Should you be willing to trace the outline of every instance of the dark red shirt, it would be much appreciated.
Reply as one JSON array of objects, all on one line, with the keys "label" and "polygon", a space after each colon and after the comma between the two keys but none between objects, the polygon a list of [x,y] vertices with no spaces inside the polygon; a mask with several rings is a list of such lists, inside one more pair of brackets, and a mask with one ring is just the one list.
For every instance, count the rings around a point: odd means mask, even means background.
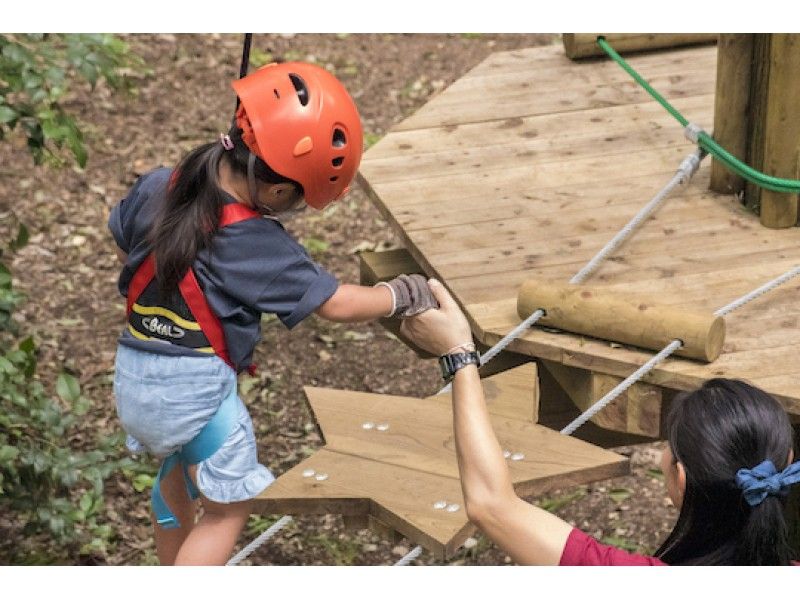
[{"label": "dark red shirt", "polygon": [[559,565],[566,566],[666,566],[664,562],[656,558],[628,552],[622,549],[603,544],[576,528],[569,534]]}]

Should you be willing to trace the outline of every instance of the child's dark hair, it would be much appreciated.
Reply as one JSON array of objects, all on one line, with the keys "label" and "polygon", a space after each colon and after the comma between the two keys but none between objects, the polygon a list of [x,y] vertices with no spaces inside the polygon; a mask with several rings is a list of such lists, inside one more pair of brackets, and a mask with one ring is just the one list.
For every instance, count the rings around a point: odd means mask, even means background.
[{"label": "child's dark hair", "polygon": [[[226,160],[234,172],[246,176],[250,152],[242,139],[242,130],[234,125],[229,133],[234,148],[226,151],[220,142],[209,143],[194,149],[179,162],[165,191],[166,195],[157,212],[149,238],[156,264],[156,278],[161,296],[169,296],[176,292],[179,283],[195,260],[198,252],[208,246],[213,235],[218,229],[219,220],[226,195],[219,185],[218,168],[221,160]],[[301,189],[298,183],[275,172],[262,160],[256,156],[254,170],[255,179],[270,183],[292,183]]]},{"label": "child's dark hair", "polygon": [[698,390],[677,396],[669,415],[667,435],[673,458],[684,465],[686,486],[679,518],[673,531],[656,553],[657,557],[671,565],[789,565],[792,558],[784,512],[785,499],[770,495],[755,507],[749,507],[735,481],[736,472],[742,468],[751,469],[765,460],[771,460],[779,472],[786,468],[793,445],[793,433],[788,417],[776,399],[758,388],[737,380],[711,379]]}]

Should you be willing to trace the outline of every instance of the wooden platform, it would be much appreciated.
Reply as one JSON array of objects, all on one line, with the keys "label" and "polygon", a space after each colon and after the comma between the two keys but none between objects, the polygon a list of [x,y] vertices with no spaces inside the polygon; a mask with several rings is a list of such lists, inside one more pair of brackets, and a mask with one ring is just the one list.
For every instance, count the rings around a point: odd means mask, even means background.
[{"label": "wooden platform", "polygon": [[[476,529],[466,518],[458,473],[453,436],[450,395],[421,399],[306,387],[306,392],[326,444],[322,449],[286,473],[256,499],[255,509],[265,513],[296,514],[336,513],[352,517],[371,518],[422,545],[439,558],[449,558]],[[517,494],[526,496],[628,473],[628,461],[619,455],[535,424],[538,407],[538,388],[535,364],[527,364],[484,381],[494,429],[503,447],[525,458],[508,462]],[[439,501],[458,506],[453,512],[433,507]]]},{"label": "wooden platform", "polygon": [[[408,250],[425,271],[442,279],[468,313],[477,337],[490,346],[520,321],[514,308],[518,286],[528,277],[566,282],[672,177],[679,163],[693,149],[676,122],[613,62],[601,59],[575,63],[566,58],[559,45],[494,54],[397,126],[365,154],[360,173],[361,184],[402,237]],[[661,302],[712,311],[800,263],[800,229],[767,230],[732,197],[708,192],[709,158],[686,190],[679,190],[643,228],[587,281],[617,290],[656,296]],[[800,304],[797,300],[800,282],[792,282],[727,317],[727,340],[721,357],[709,366],[675,357],[668,360],[645,380],[668,389],[690,389],[715,376],[744,378],[781,398],[790,412],[800,414]],[[629,62],[692,121],[712,130],[717,48],[704,47],[634,56]],[[625,377],[653,354],[605,342],[535,329],[511,346],[513,351],[595,372]]]}]

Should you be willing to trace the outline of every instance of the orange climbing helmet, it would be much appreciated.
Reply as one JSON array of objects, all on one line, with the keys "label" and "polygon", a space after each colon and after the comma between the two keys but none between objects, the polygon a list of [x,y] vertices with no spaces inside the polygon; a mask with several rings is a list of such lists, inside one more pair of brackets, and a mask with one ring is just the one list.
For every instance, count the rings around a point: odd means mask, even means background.
[{"label": "orange climbing helmet", "polygon": [[302,185],[306,203],[320,210],[345,194],[359,167],[363,146],[363,135],[361,121],[354,102],[341,82],[326,70],[316,65],[299,62],[268,64],[248,76],[231,83],[241,102],[236,114],[236,123],[243,131],[242,138],[250,151],[267,163],[273,171]]}]

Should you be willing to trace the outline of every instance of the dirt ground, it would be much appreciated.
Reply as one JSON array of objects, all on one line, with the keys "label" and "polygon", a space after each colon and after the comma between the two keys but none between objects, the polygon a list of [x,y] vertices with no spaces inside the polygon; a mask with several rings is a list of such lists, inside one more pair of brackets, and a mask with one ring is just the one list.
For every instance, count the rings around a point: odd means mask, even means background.
[{"label": "dirt ground", "polygon": [[[11,263],[17,284],[30,298],[18,314],[41,348],[40,377],[51,387],[62,366],[77,375],[93,406],[78,442],[90,447],[97,435],[119,433],[111,390],[115,342],[124,322],[124,302],[115,289],[119,268],[106,224],[108,212],[140,174],[159,164],[171,165],[189,148],[212,139],[228,126],[235,101],[229,82],[237,76],[241,49],[240,35],[128,35],[133,50],[144,57],[153,74],[139,79],[135,96],[114,95],[105,87],[76,90],[66,104],[80,116],[87,137],[90,160],[85,171],[68,168],[60,172],[33,166],[22,139],[0,145],[0,215],[12,214],[28,225],[33,239]],[[247,385],[246,397],[256,427],[261,460],[279,475],[316,450],[320,443],[301,391],[304,384],[423,397],[438,389],[439,377],[434,363],[419,361],[412,352],[377,325],[339,326],[312,317],[290,333],[274,322],[267,324],[256,357],[261,374]],[[559,42],[554,35],[426,34],[396,35],[313,35],[255,35],[253,57],[257,64],[276,58],[317,62],[340,76],[358,103],[369,144],[492,52]],[[663,479],[657,468],[658,443],[619,450],[632,457],[633,475],[539,497],[537,502],[597,537],[631,550],[651,551],[660,544],[677,515],[664,496]],[[338,516],[300,517],[249,560],[249,564],[390,564],[413,547],[407,540],[392,543],[368,531],[348,532]],[[287,229],[304,241],[319,262],[345,282],[358,282],[357,250],[400,246],[397,237],[358,187],[336,210],[306,214],[288,222]],[[106,518],[115,530],[115,545],[107,556],[81,561],[114,564],[147,564],[156,562],[149,520],[149,493],[134,491],[131,480],[119,474],[108,482]],[[480,536],[450,564],[505,564],[510,559]],[[0,563],[10,562],[13,543],[38,541],[11,533],[0,541]],[[252,517],[241,543],[249,542],[275,518]],[[424,553],[418,564],[434,564]]]}]

